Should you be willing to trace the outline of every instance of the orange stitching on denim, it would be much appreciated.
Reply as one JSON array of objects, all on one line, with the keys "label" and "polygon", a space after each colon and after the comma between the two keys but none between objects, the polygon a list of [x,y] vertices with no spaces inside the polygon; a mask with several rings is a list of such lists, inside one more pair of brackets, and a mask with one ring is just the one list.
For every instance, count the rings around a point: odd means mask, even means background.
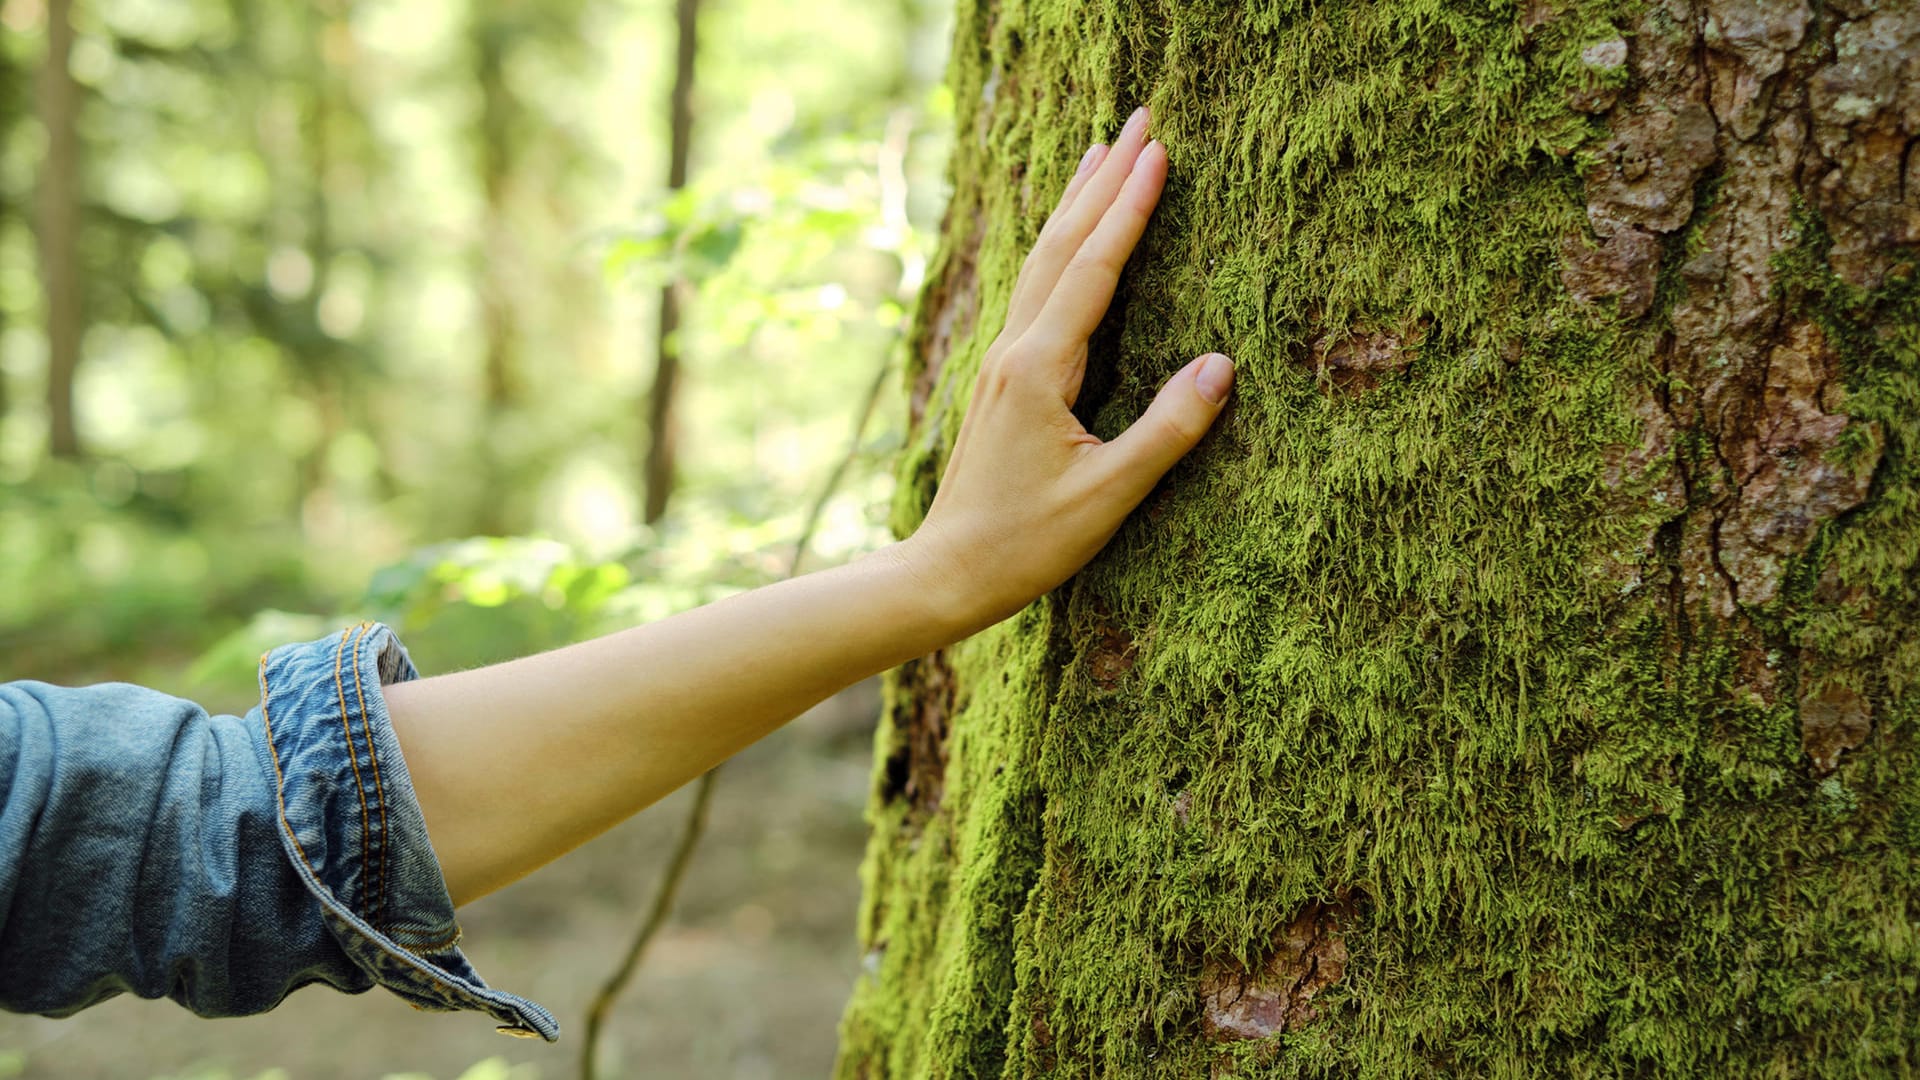
[{"label": "orange stitching on denim", "polygon": [[[366,795],[357,760],[358,754],[353,742],[353,736],[348,715],[341,672],[348,636],[353,631],[349,628],[342,631],[340,641],[336,651],[336,666],[334,675],[341,719],[351,766],[358,790],[361,809],[362,841],[362,855],[370,849],[370,817],[367,806]],[[367,910],[367,876],[363,864],[360,882],[360,901],[357,907],[363,912]]]},{"label": "orange stitching on denim", "polygon": [[[261,689],[261,712],[275,779],[275,796],[279,823],[294,851],[316,886],[329,892],[312,865],[287,818],[283,791],[284,775],[272,735],[270,715],[270,688],[266,673],[270,651],[260,655],[258,678]],[[458,999],[481,1003],[482,1010],[500,1020],[501,1009],[512,1012],[517,1023],[523,1022],[519,1010],[489,1000],[479,993],[461,986],[443,973],[413,972],[414,976],[424,976],[436,988]],[[403,947],[396,950],[376,938],[370,943],[397,959],[410,959],[417,963],[425,963]],[[424,951],[433,951],[450,946],[460,938],[462,931],[456,922],[451,936],[445,942],[419,946]]]},{"label": "orange stitching on denim", "polygon": [[[355,641],[354,674],[364,734],[369,754],[379,808],[380,836],[379,885],[376,895],[373,923],[377,928],[381,923],[387,897],[389,856],[391,843],[386,824],[386,800],[358,665],[361,639]],[[372,624],[363,622],[362,629],[370,629]]]}]

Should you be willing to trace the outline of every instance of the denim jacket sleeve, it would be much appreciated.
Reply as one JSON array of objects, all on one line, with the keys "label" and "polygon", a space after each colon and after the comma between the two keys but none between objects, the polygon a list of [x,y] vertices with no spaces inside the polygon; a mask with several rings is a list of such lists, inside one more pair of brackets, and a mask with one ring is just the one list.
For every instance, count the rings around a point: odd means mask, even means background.
[{"label": "denim jacket sleeve", "polygon": [[542,1006],[486,986],[457,946],[460,930],[380,689],[418,676],[400,643],[385,625],[363,624],[321,641],[281,646],[260,659],[261,703],[244,717],[212,716],[192,703],[124,683],[72,689],[33,682],[0,683],[0,1008],[64,1016],[119,993],[172,998],[205,1017],[235,1016],[270,1010],[295,988],[318,981],[355,994],[381,984],[420,1009],[484,1011],[508,1034],[557,1039],[558,1024]]}]

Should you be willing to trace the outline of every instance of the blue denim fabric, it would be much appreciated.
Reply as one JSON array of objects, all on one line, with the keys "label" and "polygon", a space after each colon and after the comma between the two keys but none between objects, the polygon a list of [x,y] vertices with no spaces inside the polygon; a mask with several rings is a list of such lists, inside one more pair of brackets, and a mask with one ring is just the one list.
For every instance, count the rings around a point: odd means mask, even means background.
[{"label": "blue denim fabric", "polygon": [[34,682],[0,683],[0,1008],[64,1016],[119,993],[172,998],[205,1017],[235,1016],[270,1010],[295,988],[317,981],[357,994],[378,983],[421,1009],[485,1011],[509,1034],[556,1039],[559,1026],[545,1008],[486,986],[456,945],[461,932],[380,691],[383,685],[418,677],[402,645],[385,625],[363,624],[316,642],[281,646],[261,658],[261,703],[244,718],[211,715],[189,702],[123,683],[71,689]]}]

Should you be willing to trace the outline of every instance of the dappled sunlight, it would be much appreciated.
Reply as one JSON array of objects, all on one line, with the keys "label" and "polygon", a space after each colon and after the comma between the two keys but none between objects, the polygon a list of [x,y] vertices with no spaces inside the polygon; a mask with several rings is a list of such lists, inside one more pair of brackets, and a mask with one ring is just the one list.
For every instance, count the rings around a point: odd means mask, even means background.
[{"label": "dappled sunlight", "polygon": [[[888,543],[905,335],[943,211],[952,101],[935,86],[943,72],[950,6],[937,0],[705,3],[686,184],[666,184],[674,33],[671,5],[363,0],[239,6],[216,0],[88,0],[71,6],[73,114],[45,113],[30,90],[48,48],[49,0],[0,1],[0,652],[10,678],[134,681],[233,712],[257,701],[260,652],[367,618],[392,623],[426,673],[472,668],[660,618],[785,577],[807,528],[806,569],[851,561]],[[780,744],[763,764],[774,819],[832,815],[811,840],[785,831],[770,862],[719,898],[694,887],[689,927],[661,942],[668,977],[713,998],[782,951],[785,995],[739,1015],[767,1037],[734,1050],[629,1016],[637,1032],[705,1067],[734,1054],[747,1072],[819,1072],[845,981],[867,743],[844,724]],[[190,1017],[105,1040],[91,1013],[52,1034],[0,1017],[0,1074],[258,1076],[323,1072],[524,1080],[526,1065],[486,1059],[457,1037],[403,1038],[406,1011],[346,1060],[263,1022],[216,1060]],[[680,295],[671,494],[664,517],[643,524],[662,288]],[[540,977],[585,985],[626,919],[584,913],[592,940]],[[79,301],[71,327],[58,312],[48,252],[72,257]],[[47,185],[76,198],[73,227],[41,236],[39,192]],[[782,890],[814,878],[829,914],[798,918]],[[599,874],[645,885],[631,842]],[[51,131],[77,139],[76,165],[54,167]],[[542,940],[536,919],[495,931],[507,943]],[[78,341],[63,372],[63,327]]]}]

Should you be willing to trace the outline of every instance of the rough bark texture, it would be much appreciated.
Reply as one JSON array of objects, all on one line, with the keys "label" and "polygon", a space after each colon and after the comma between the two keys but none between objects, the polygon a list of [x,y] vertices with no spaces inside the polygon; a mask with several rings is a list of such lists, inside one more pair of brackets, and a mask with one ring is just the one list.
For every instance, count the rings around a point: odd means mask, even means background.
[{"label": "rough bark texture", "polygon": [[1304,5],[962,0],[952,74],[959,124],[944,250],[923,300],[895,527],[909,532],[928,503],[1022,255],[1085,146],[1148,101],[1174,164],[1168,192],[1093,349],[1082,414],[1105,437],[1137,417],[1159,382],[1195,353],[1221,347],[1241,364],[1236,397],[1217,429],[1076,580],[1001,625],[895,676],[878,745],[862,926],[868,964],[844,1019],[840,1076],[1897,1076],[1920,1068],[1920,796],[1913,736],[1920,660],[1920,285],[1920,8],[1871,0],[1472,4],[1408,0]]}]

